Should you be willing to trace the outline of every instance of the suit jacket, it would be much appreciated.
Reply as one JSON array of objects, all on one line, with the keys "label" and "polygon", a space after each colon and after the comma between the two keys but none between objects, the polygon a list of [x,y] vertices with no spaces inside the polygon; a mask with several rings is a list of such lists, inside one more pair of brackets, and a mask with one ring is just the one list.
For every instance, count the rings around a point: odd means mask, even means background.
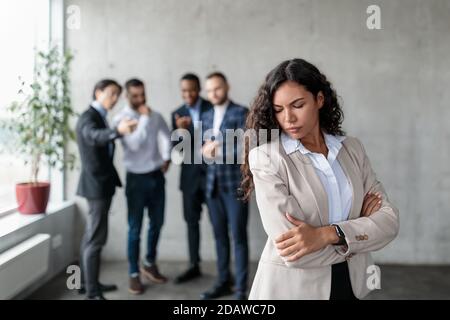
[{"label": "suit jacket", "polygon": [[[117,186],[122,186],[119,176],[113,164],[114,144],[114,140],[119,136],[115,130],[108,128],[99,112],[91,106],[80,116],[76,126],[77,142],[82,165],[77,191],[77,195],[90,199],[98,199],[112,197]],[[110,149],[112,144],[112,156]]]},{"label": "suit jacket", "polygon": [[[197,152],[194,148],[194,126],[192,121],[188,129],[191,139],[191,150],[190,154],[184,153],[184,159],[190,159],[189,163],[185,160],[181,165],[181,171],[179,188],[183,192],[195,192],[205,184],[206,165],[203,163],[194,164],[194,152]],[[186,116],[190,117],[189,106],[183,105],[173,112],[171,116],[172,120],[172,130],[177,130],[175,116],[177,114],[181,117]],[[210,102],[201,98],[202,99],[200,107],[200,121],[202,118],[202,114],[212,108],[212,106]],[[177,145],[180,141],[174,141],[173,146]]]},{"label": "suit jacket", "polygon": [[[370,252],[381,249],[395,238],[399,229],[399,220],[398,211],[390,202],[381,183],[377,179],[363,146],[358,139],[347,136],[337,158],[352,187],[353,195],[352,205],[348,220],[338,224],[345,234],[348,247],[330,245],[316,252],[307,255],[294,262],[288,262],[278,254],[274,239],[294,226],[285,217],[284,213],[288,212],[300,220],[317,227],[328,225],[328,206],[327,195],[319,179],[309,158],[297,151],[287,156],[279,139],[252,149],[249,155],[249,164],[254,179],[256,199],[264,228],[268,236],[258,267],[250,294],[249,299],[329,299],[331,287],[331,265],[347,260],[352,288],[356,297],[361,298],[367,295],[371,288],[367,286],[368,278],[374,272],[367,268],[373,264]],[[380,209],[369,217],[360,217],[364,195],[369,192],[380,192],[382,196],[382,204]]]},{"label": "suit jacket", "polygon": [[[206,176],[206,195],[210,196],[214,189],[215,184],[216,182],[220,192],[233,193],[237,193],[242,177],[240,166],[242,163],[242,152],[241,148],[238,148],[238,144],[234,143],[232,150],[233,154],[227,154],[226,133],[227,128],[235,130],[240,129],[245,129],[245,123],[248,112],[246,107],[236,104],[230,101],[221,124],[220,129],[223,138],[222,145],[222,156],[221,163],[216,163],[208,164]],[[203,133],[213,128],[214,116],[214,108],[213,108],[203,114]],[[233,158],[233,164],[227,163],[227,157]]]}]

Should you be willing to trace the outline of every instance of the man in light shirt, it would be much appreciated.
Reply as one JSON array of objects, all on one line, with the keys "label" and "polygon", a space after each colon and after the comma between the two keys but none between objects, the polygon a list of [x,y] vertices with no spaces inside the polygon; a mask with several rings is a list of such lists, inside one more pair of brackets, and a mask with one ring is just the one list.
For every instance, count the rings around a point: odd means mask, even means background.
[{"label": "man in light shirt", "polygon": [[[126,192],[128,211],[128,222],[129,226],[128,235],[129,287],[129,292],[133,294],[140,294],[144,291],[140,278],[141,273],[152,282],[159,283],[167,283],[167,278],[160,273],[156,264],[157,248],[160,233],[164,220],[165,194],[165,172],[169,169],[171,148],[170,133],[169,129],[163,118],[159,113],[152,110],[146,105],[146,100],[144,83],[137,79],[130,79],[125,85],[127,93],[128,105],[114,118],[114,122],[120,122],[120,120],[126,118],[138,120],[137,128],[133,133],[123,138],[122,143],[124,154],[123,160],[126,171]],[[141,267],[139,268],[140,233],[145,209],[148,211],[149,221],[147,243],[147,253]]]}]

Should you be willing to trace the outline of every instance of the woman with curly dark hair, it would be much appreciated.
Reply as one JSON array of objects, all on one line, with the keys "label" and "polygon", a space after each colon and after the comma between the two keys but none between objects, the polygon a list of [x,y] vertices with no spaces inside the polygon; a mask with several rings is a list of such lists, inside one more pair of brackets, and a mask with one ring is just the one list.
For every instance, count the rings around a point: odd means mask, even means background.
[{"label": "woman with curly dark hair", "polygon": [[254,299],[360,299],[379,286],[379,269],[373,265],[370,252],[381,249],[396,237],[399,227],[398,210],[390,203],[382,185],[377,179],[363,146],[358,139],[345,135],[342,129],[343,114],[335,91],[325,76],[313,65],[303,59],[293,59],[282,63],[268,74],[254,101],[247,119],[247,129],[253,129],[260,138],[263,131],[267,132],[268,142],[257,141],[257,146],[250,150],[246,150],[245,162],[242,166],[243,177],[242,186],[244,196],[247,200],[254,189],[264,229],[269,236],[260,260],[249,298]]}]

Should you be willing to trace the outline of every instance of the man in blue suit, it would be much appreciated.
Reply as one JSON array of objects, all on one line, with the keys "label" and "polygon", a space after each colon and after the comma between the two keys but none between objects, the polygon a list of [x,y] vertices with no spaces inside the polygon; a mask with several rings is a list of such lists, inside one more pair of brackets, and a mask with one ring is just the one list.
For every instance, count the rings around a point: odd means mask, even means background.
[{"label": "man in blue suit", "polygon": [[204,140],[203,155],[208,164],[206,178],[206,198],[215,237],[217,256],[218,280],[212,288],[201,295],[201,299],[212,299],[232,293],[232,278],[230,270],[230,250],[229,227],[233,238],[236,276],[235,295],[237,299],[246,299],[248,271],[248,252],[247,233],[248,207],[247,203],[239,200],[238,190],[241,179],[240,163],[238,159],[242,157],[241,149],[233,139],[227,139],[226,130],[235,130],[244,129],[248,109],[229,100],[228,96],[229,86],[226,78],[221,72],[214,72],[207,77],[206,88],[209,101],[213,104],[213,108],[202,115]]},{"label": "man in blue suit", "polygon": [[[201,149],[202,142],[201,137],[201,120],[202,114],[212,108],[211,104],[200,96],[201,87],[199,78],[195,74],[187,73],[180,79],[180,85],[184,104],[172,113],[172,126],[173,130],[180,129],[185,129],[190,138],[190,150],[183,150],[183,161],[181,165],[180,188],[183,194],[183,206],[184,218],[187,224],[190,265],[188,269],[181,274],[175,279],[175,283],[182,283],[201,276],[200,263],[201,259],[200,254],[200,233],[199,222],[201,217],[202,205],[205,201],[206,167],[202,160]],[[175,141],[173,146],[175,146],[181,141]],[[180,139],[185,139],[181,135]],[[198,143],[194,143],[196,138]]]}]

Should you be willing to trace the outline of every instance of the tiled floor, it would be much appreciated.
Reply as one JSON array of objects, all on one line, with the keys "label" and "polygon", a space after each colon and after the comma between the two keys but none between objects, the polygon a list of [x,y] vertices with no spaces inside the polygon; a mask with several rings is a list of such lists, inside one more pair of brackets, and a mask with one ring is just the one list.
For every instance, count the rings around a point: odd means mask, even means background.
[{"label": "tiled floor", "polygon": [[[441,267],[401,266],[390,266],[382,265],[381,270],[382,278],[381,289],[372,293],[367,299],[450,299],[450,266]],[[104,294],[109,299],[169,300],[179,300],[198,299],[200,293],[209,288],[214,283],[215,267],[214,262],[204,262],[202,266],[204,276],[186,284],[176,285],[171,281],[162,285],[146,283],[146,292],[139,296],[128,294],[127,262],[109,262],[103,264],[101,278],[104,283],[116,283],[119,287],[119,291]],[[63,273],[31,295],[29,299],[84,299],[84,296],[79,295],[76,291],[67,289],[66,282],[68,274]],[[185,262],[160,262],[159,270],[171,279],[186,267]],[[250,279],[252,279],[256,270],[256,263],[252,263],[250,270]],[[232,295],[223,299],[233,299]]]}]

